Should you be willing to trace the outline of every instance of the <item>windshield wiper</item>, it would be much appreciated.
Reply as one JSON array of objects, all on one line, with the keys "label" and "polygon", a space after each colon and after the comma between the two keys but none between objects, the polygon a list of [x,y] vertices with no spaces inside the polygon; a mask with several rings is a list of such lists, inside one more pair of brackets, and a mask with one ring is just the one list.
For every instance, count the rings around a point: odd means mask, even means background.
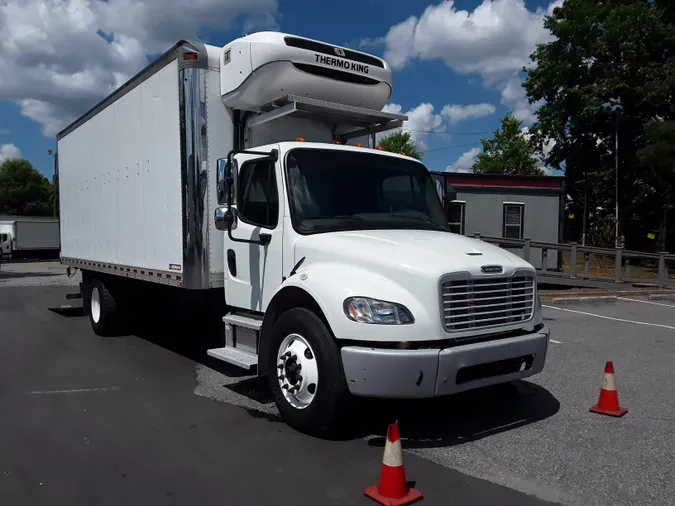
[{"label": "windshield wiper", "polygon": [[395,212],[390,214],[397,217],[407,218],[426,222],[434,225],[438,229],[444,231],[448,231],[436,222],[427,216],[423,214],[415,215],[406,214]]},{"label": "windshield wiper", "polygon": [[365,221],[365,218],[359,216],[351,215],[331,215],[329,216],[305,217],[304,216],[303,220],[343,220],[347,219],[359,221]]}]

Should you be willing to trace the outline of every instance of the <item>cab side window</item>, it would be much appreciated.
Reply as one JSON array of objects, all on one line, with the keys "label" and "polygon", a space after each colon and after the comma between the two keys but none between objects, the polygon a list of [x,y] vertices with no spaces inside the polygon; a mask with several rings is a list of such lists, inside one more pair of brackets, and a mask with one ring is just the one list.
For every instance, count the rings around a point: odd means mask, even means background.
[{"label": "cab side window", "polygon": [[238,213],[241,220],[249,224],[271,229],[275,228],[278,222],[279,206],[278,192],[275,171],[274,162],[267,160],[253,161],[243,163],[239,175],[237,199],[238,203]]}]

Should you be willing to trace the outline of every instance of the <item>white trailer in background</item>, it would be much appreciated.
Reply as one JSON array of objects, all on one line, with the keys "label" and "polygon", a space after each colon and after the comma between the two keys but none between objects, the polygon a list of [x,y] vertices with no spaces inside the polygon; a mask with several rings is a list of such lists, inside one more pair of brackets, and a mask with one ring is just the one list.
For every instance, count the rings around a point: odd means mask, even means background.
[{"label": "white trailer in background", "polygon": [[515,255],[483,242],[450,233],[433,181],[421,161],[376,149],[374,134],[400,127],[406,117],[382,111],[392,92],[393,74],[385,61],[374,56],[293,35],[265,32],[239,38],[221,48],[182,40],[58,135],[63,263],[82,270],[81,294],[94,331],[101,336],[117,332],[127,313],[142,317],[146,302],[179,297],[214,309],[224,324],[222,344],[207,351],[210,356],[266,376],[282,416],[293,428],[324,436],[336,429],[352,396],[400,398],[432,397],[527,377],[543,370],[550,332],[542,318],[534,267]]},{"label": "white trailer in background", "polygon": [[0,216],[0,254],[3,260],[7,260],[19,257],[57,257],[60,245],[59,219],[50,217],[2,216]]}]

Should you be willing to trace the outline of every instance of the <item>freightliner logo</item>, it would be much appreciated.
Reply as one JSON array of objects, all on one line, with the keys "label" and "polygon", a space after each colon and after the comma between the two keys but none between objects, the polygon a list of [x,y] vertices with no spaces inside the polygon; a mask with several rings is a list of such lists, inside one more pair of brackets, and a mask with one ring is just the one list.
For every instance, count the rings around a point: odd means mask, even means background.
[{"label": "freightliner logo", "polygon": [[503,267],[499,265],[486,265],[481,267],[481,271],[484,273],[499,273],[503,272]]}]

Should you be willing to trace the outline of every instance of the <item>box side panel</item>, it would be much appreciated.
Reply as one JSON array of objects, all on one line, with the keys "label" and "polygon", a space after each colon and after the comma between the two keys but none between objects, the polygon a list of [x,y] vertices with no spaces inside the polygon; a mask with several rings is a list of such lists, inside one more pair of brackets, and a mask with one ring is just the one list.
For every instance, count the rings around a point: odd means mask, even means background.
[{"label": "box side panel", "polygon": [[59,226],[58,222],[22,221],[16,221],[16,248],[20,250],[59,249]]},{"label": "box side panel", "polygon": [[215,208],[218,207],[216,178],[217,162],[218,158],[226,158],[233,145],[234,128],[231,110],[225,107],[220,96],[220,73],[218,69],[209,68],[207,78],[207,108],[208,162],[207,171],[208,185],[208,219],[210,284],[213,288],[223,286],[224,280],[224,233],[216,229],[213,217]]},{"label": "box side panel", "polygon": [[58,141],[59,160],[62,257],[164,271],[182,272],[183,259],[182,232],[181,162],[179,112],[178,61],[173,61]]}]

